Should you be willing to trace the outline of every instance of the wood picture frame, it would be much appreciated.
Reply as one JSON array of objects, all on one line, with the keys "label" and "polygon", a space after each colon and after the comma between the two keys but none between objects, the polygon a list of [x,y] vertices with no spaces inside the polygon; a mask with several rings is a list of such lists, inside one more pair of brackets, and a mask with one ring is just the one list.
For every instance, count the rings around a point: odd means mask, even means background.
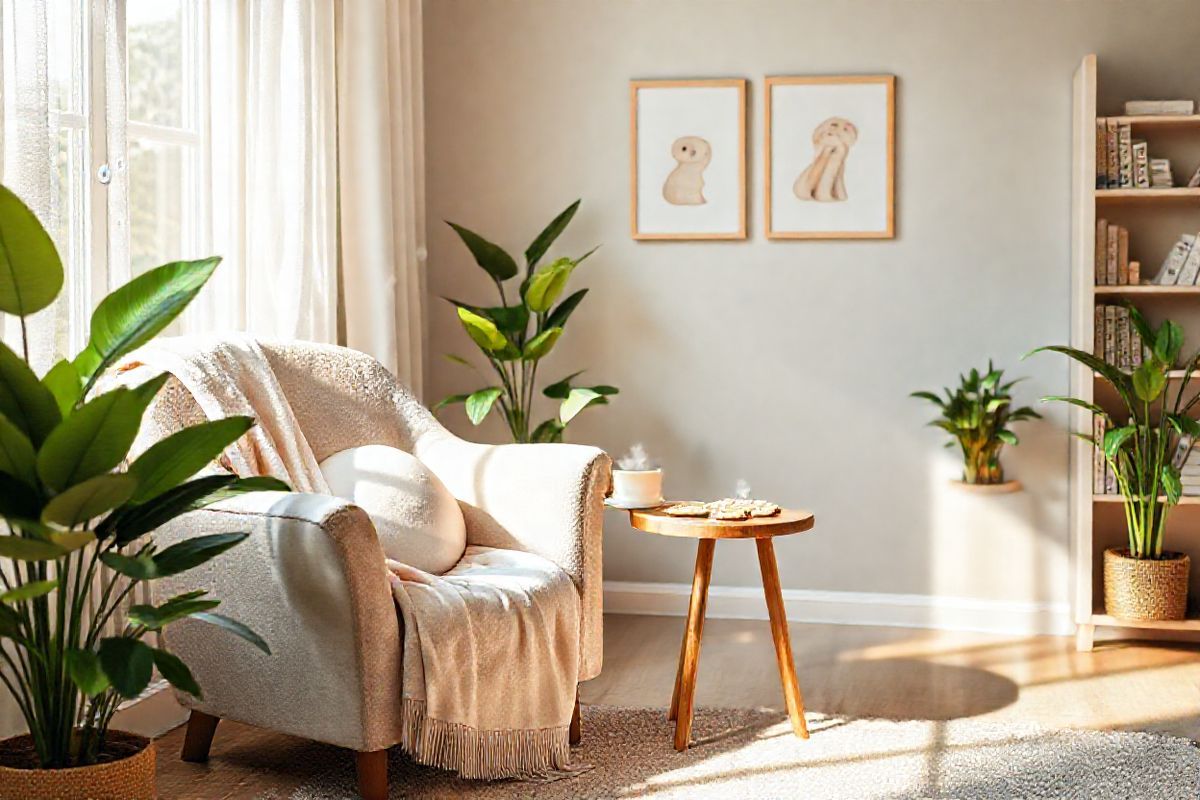
[{"label": "wood picture frame", "polygon": [[[747,79],[736,78],[722,79],[668,80],[647,79],[630,81],[630,231],[634,240],[743,240],[747,238],[747,152],[746,123]],[[699,135],[715,138],[712,134],[693,130],[683,120],[688,114],[658,115],[661,119],[670,119],[675,128],[663,127],[644,137],[639,124],[652,116],[641,112],[642,92],[683,91],[679,98],[687,97],[689,90],[713,90],[677,102],[720,104],[710,112],[715,118],[699,127],[716,129],[715,146]],[[674,174],[685,167],[683,156],[676,148],[687,149],[686,140],[697,140],[708,152],[704,165],[691,175],[680,202],[667,197]],[[736,100],[722,96],[729,90],[736,92]],[[675,158],[676,166],[672,169],[670,159]]]},{"label": "wood picture frame", "polygon": [[[764,226],[767,239],[889,239],[895,237],[895,75],[838,76],[767,76],[765,83],[764,112]],[[882,108],[870,110],[867,136],[840,111],[836,92],[813,92],[811,102],[805,107],[801,91],[786,99],[790,118],[779,120],[782,98],[776,97],[776,89],[796,87],[876,87],[885,88],[884,98],[872,96],[870,92],[844,92],[846,105],[854,109],[882,101]],[[796,141],[795,150],[780,158],[780,144],[774,140],[785,124],[796,127],[788,141]],[[849,187],[845,186],[847,167],[857,154],[866,147],[871,162],[857,170]],[[833,185],[815,186],[811,176],[828,170],[831,163],[837,164]],[[864,224],[822,226],[821,219],[842,222],[857,216]],[[837,139],[838,131],[825,128],[841,125],[841,144],[834,144],[834,150],[817,142]],[[850,204],[858,197],[864,198],[857,209]],[[788,190],[780,187],[785,176],[789,179]],[[813,127],[813,119],[824,120]],[[881,168],[886,175],[874,174]],[[877,129],[881,120],[884,130]]]}]

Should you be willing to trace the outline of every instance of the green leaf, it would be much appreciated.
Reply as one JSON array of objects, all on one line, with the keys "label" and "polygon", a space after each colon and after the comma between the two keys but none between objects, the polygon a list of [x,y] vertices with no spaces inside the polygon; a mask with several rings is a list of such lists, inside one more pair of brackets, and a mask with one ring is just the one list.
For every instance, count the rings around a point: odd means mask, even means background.
[{"label": "green leaf", "polygon": [[1200,439],[1200,422],[1193,418],[1183,415],[1167,414],[1166,417],[1176,429],[1182,434],[1196,439]]},{"label": "green leaf", "polygon": [[0,602],[9,603],[15,603],[46,595],[55,589],[58,585],[58,580],[40,580],[19,585],[0,594]]},{"label": "green leaf", "polygon": [[548,250],[569,224],[581,204],[581,200],[576,200],[554,218],[529,246],[525,252],[525,258],[528,271],[532,271]]},{"label": "green leaf", "polygon": [[1172,466],[1168,464],[1163,464],[1161,471],[1161,480],[1168,504],[1173,505],[1178,503],[1182,494],[1182,486],[1180,476],[1177,470]]},{"label": "green leaf", "polygon": [[435,413],[442,408],[452,404],[463,403],[472,395],[469,393],[464,393],[462,394],[457,394],[446,397],[436,403],[431,410]]},{"label": "green leaf", "polygon": [[51,238],[34,213],[8,188],[0,185],[0,311],[24,317],[49,306],[59,294],[64,280],[62,263]]},{"label": "green leaf", "polygon": [[1134,404],[1130,391],[1129,378],[1117,368],[1091,353],[1074,348],[1057,345],[1051,345],[1037,348],[1026,354],[1023,358],[1027,358],[1031,355],[1041,352],[1055,352],[1063,354],[1083,364],[1099,374],[1113,386],[1127,406],[1132,408]]},{"label": "green leaf", "polygon": [[101,640],[98,653],[100,665],[116,691],[122,696],[128,698],[137,697],[150,681],[154,664],[153,651],[149,646],[135,639],[122,637],[107,637]]},{"label": "green leaf", "polygon": [[28,436],[4,416],[0,414],[0,470],[32,487],[37,487],[36,454]]},{"label": "green leaf", "polygon": [[213,624],[235,634],[253,645],[265,654],[270,655],[271,651],[266,642],[256,633],[242,623],[220,614],[208,612],[195,613],[192,618]]},{"label": "green leaf", "polygon": [[201,690],[187,666],[176,656],[163,649],[153,649],[153,657],[154,663],[160,673],[172,686],[202,700]]},{"label": "green leaf", "polygon": [[93,399],[71,414],[50,433],[38,454],[37,471],[43,481],[53,489],[60,490],[112,469],[125,457],[139,429],[143,407],[135,394],[127,388],[119,387]]},{"label": "green leaf", "polygon": [[98,475],[72,486],[51,499],[43,509],[41,517],[42,522],[59,524],[67,528],[74,528],[119,506],[131,498],[138,487],[138,481],[129,475],[112,473]]},{"label": "green leaf", "polygon": [[246,539],[250,534],[243,532],[204,535],[181,541],[152,556],[155,567],[155,577],[164,577],[184,572],[208,561],[223,553]]},{"label": "green leaf", "polygon": [[477,391],[468,396],[465,402],[465,409],[468,417],[473,425],[478,425],[484,420],[503,391],[497,387],[489,387]]},{"label": "green leaf", "polygon": [[995,433],[995,438],[1010,445],[1017,446],[1019,443],[1018,437],[1010,431],[1006,430],[1000,430]]},{"label": "green leaf", "polygon": [[985,407],[985,413],[990,415],[1011,402],[1011,398],[1004,398],[995,398],[989,401]]},{"label": "green leaf", "polygon": [[917,391],[910,393],[909,396],[914,398],[925,399],[941,407],[945,407],[945,402],[937,395],[928,391]]},{"label": "green leaf", "polygon": [[43,386],[29,366],[7,346],[0,342],[0,412],[25,433],[35,446],[39,446],[50,432],[60,421],[61,417],[56,400],[49,390]]},{"label": "green leaf", "polygon": [[523,303],[513,306],[499,306],[482,309],[479,313],[492,320],[500,331],[512,337],[523,335],[527,327],[529,318],[529,310]]},{"label": "green leaf", "polygon": [[1145,402],[1152,402],[1161,394],[1167,384],[1167,379],[1163,369],[1152,361],[1146,361],[1132,373],[1132,383],[1134,391],[1137,397]]},{"label": "green leaf", "polygon": [[609,385],[601,385],[595,385],[590,388],[594,391],[604,396],[610,396],[619,394],[619,388]]},{"label": "green leaf", "polygon": [[[1047,396],[1040,399],[1041,403],[1054,402],[1064,402],[1090,411],[1107,419],[1110,417],[1105,410],[1096,404],[1085,401],[1077,398],[1066,396]],[[1019,411],[1037,414],[1030,409],[1020,409]]]},{"label": "green leaf", "polygon": [[464,358],[455,354],[443,354],[443,357],[449,361],[475,370],[475,366],[470,362]]},{"label": "green leaf", "polygon": [[559,304],[548,316],[545,323],[547,327],[564,327],[566,322],[572,313],[582,300],[589,290],[585,288],[577,291],[570,295]]},{"label": "green leaf", "polygon": [[92,531],[51,531],[46,534],[47,540],[60,547],[65,554],[83,548],[97,539]]},{"label": "green leaf", "polygon": [[145,554],[133,556],[127,556],[114,551],[108,551],[101,554],[100,559],[102,563],[120,574],[135,580],[149,580],[157,577],[156,565],[151,557]]},{"label": "green leaf", "polygon": [[132,499],[136,503],[141,503],[170,489],[194,475],[218,457],[226,448],[254,426],[254,418],[247,416],[236,416],[202,423],[183,429],[161,440],[149,448],[132,463],[127,472],[138,480],[137,490]]},{"label": "green leaf", "polygon": [[1153,352],[1156,358],[1169,368],[1176,362],[1183,343],[1183,329],[1177,322],[1166,320],[1159,329],[1152,345]]},{"label": "green leaf", "polygon": [[172,262],[146,272],[111,293],[101,302],[92,315],[89,344],[72,362],[84,382],[84,396],[102,372],[117,359],[152,339],[176,318],[204,286],[221,260],[218,256],[200,260]]},{"label": "green leaf", "polygon": [[461,307],[456,310],[460,320],[470,337],[479,347],[487,352],[493,352],[501,350],[509,344],[507,340],[492,321],[480,315]]},{"label": "green leaf", "polygon": [[37,539],[9,535],[0,537],[0,557],[24,561],[41,561],[52,560],[64,554],[63,548],[51,542]]},{"label": "green leaf", "polygon": [[1126,301],[1125,305],[1129,312],[1131,322],[1135,330],[1138,334],[1142,342],[1148,346],[1153,344],[1157,338],[1153,330],[1141,312],[1130,301]]},{"label": "green leaf", "polygon": [[582,374],[585,370],[581,370],[575,372],[560,380],[547,386],[543,390],[543,395],[549,398],[562,400],[568,397],[570,390],[570,381]]},{"label": "green leaf", "polygon": [[532,443],[550,443],[561,442],[564,429],[564,425],[557,419],[547,419],[536,427],[532,433],[530,439]]},{"label": "green leaf", "polygon": [[290,492],[291,488],[287,483],[271,476],[253,476],[244,478],[237,478],[231,483],[210,493],[194,502],[189,510],[195,510],[233,497],[256,492]]},{"label": "green leaf", "polygon": [[81,397],[82,389],[82,382],[79,375],[70,361],[64,359],[58,361],[41,379],[42,385],[46,387],[54,398],[63,417],[69,414]]},{"label": "green leaf", "polygon": [[11,524],[15,519],[24,520],[35,520],[40,516],[41,504],[41,496],[27,484],[5,472],[0,472],[0,517],[6,518]]},{"label": "green leaf", "polygon": [[1121,447],[1129,438],[1135,434],[1137,430],[1136,426],[1131,425],[1109,430],[1103,436],[1103,447],[1106,457],[1111,460],[1115,459]]},{"label": "green leaf", "polygon": [[562,333],[563,328],[548,328],[536,336],[527,343],[522,353],[522,359],[530,361],[540,360],[549,353]]},{"label": "green leaf", "polygon": [[560,406],[559,419],[562,424],[566,425],[581,411],[588,406],[603,402],[604,398],[599,393],[587,388],[573,388]]},{"label": "green leaf", "polygon": [[210,610],[220,605],[220,600],[196,599],[189,599],[183,600],[173,599],[158,607],[142,604],[135,605],[130,608],[128,615],[128,619],[135,624],[143,626],[150,630],[158,630],[173,622],[201,612]]},{"label": "green leaf", "polygon": [[452,222],[446,222],[453,229],[471,252],[477,264],[496,280],[501,281],[514,277],[518,271],[517,265],[510,255],[500,247],[469,230]]},{"label": "green leaf", "polygon": [[529,309],[536,313],[545,313],[551,307],[563,290],[576,264],[571,259],[563,257],[540,269],[533,275],[525,292],[524,299]]},{"label": "green leaf", "polygon": [[94,652],[77,649],[71,649],[66,652],[66,661],[69,674],[74,684],[88,697],[94,697],[109,687],[110,683],[101,666],[99,657]]}]

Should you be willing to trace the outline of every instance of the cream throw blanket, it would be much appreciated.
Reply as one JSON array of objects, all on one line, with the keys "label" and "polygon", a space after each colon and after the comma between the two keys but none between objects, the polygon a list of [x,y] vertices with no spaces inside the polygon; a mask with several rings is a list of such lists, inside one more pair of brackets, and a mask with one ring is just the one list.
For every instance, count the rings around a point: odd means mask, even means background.
[{"label": "cream throw blanket", "polygon": [[[469,545],[458,565],[440,577],[388,559],[386,572],[404,623],[402,746],[417,762],[453,770],[469,778],[529,777],[571,769],[568,736],[579,666],[579,594],[568,575],[551,561],[530,553]],[[239,414],[254,416],[258,425],[227,450],[223,459],[238,475],[272,475],[288,482],[297,492],[331,493],[262,348],[248,336],[224,336],[217,340],[196,337],[156,340],[128,358],[125,368],[142,364],[176,376],[211,420]]]}]

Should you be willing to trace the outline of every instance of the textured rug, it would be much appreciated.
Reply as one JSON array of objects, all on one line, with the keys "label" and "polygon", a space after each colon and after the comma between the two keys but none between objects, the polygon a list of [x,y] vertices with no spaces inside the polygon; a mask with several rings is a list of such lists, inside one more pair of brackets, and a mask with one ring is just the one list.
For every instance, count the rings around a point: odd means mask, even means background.
[{"label": "textured rug", "polygon": [[[655,798],[659,800],[709,798],[810,798],[814,800],[926,798],[994,799],[1075,798],[1091,800],[1193,800],[1200,797],[1200,750],[1189,740],[1145,733],[1046,730],[970,720],[934,721],[894,721],[808,716],[811,737],[807,742],[794,738],[784,716],[776,712],[730,709],[699,709],[695,717],[692,749],[682,754],[672,750],[672,727],[662,709],[583,707],[583,744],[572,751],[576,759],[592,768],[554,782],[471,782],[415,765],[394,748],[389,770],[393,798],[510,798]],[[344,751],[329,748],[327,762],[306,765],[312,778],[290,797],[294,800],[328,800],[354,797],[353,759]]]}]

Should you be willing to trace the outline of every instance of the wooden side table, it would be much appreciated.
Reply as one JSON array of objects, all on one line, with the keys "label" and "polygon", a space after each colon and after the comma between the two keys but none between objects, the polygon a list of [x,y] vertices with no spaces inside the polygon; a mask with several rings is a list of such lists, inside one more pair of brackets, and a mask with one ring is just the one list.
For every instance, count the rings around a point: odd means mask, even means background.
[{"label": "wooden side table", "polygon": [[777,516],[734,521],[726,521],[701,518],[673,517],[665,513],[664,506],[653,509],[630,511],[631,526],[647,533],[698,539],[697,555],[688,614],[668,718],[676,722],[674,745],[677,751],[685,751],[689,745],[694,708],[694,696],[699,655],[716,539],[754,539],[757,549],[762,579],[786,706],[795,736],[807,739],[809,734],[806,726],[803,701],[796,676],[772,537],[811,530],[815,519],[809,511],[784,509]]}]

